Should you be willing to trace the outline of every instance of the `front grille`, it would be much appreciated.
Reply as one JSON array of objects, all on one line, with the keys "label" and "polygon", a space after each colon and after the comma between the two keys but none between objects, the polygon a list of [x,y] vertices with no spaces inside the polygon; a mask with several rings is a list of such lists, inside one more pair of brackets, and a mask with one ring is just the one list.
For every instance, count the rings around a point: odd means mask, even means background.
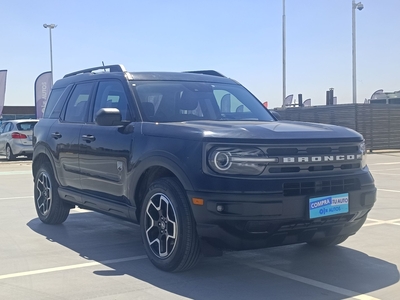
[{"label": "front grille", "polygon": [[298,167],[270,167],[268,168],[268,172],[272,174],[283,173],[299,173],[303,171],[309,172],[313,172],[332,171],[336,169],[338,170],[342,170],[359,169],[361,165],[359,164],[361,163],[355,163],[353,164],[345,164],[334,166],[336,165],[316,165],[307,167],[307,166],[302,167],[304,168]]},{"label": "front grille", "polygon": [[351,143],[333,145],[322,145],[314,144],[278,146],[279,147],[265,147],[264,150],[268,157],[272,158],[276,158],[277,162],[268,164],[263,174],[301,174],[323,172],[339,172],[355,170],[361,168],[361,160],[359,156],[362,154],[359,148],[359,143],[355,142]]},{"label": "front grille", "polygon": [[316,195],[317,194],[335,194],[347,192],[356,190],[360,189],[360,184],[358,179],[340,179],[336,180],[324,180],[320,181],[298,182],[283,183],[283,190],[284,196]]},{"label": "front grille", "polygon": [[271,156],[289,155],[294,155],[298,154],[298,149],[296,148],[270,148],[268,149],[267,150],[267,154]]}]

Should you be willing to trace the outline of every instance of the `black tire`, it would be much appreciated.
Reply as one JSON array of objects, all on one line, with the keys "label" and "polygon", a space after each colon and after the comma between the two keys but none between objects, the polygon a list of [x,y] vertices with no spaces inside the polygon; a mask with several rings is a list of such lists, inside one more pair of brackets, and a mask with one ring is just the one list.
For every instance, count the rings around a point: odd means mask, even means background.
[{"label": "black tire", "polygon": [[345,241],[349,236],[347,235],[343,235],[341,236],[337,236],[326,238],[318,239],[307,242],[310,246],[317,247],[331,247],[339,244]]},{"label": "black tire", "polygon": [[16,156],[14,155],[12,150],[9,144],[7,144],[6,149],[6,159],[9,161],[14,161],[16,158]]},{"label": "black tire", "polygon": [[49,162],[44,162],[40,167],[36,173],[34,177],[34,201],[37,214],[39,218],[43,223],[50,224],[60,224],[64,222],[67,218],[69,214],[70,210],[70,206],[66,205],[64,201],[59,197],[58,190],[58,184],[54,176],[53,170]]},{"label": "black tire", "polygon": [[162,178],[152,183],[145,197],[141,210],[141,216],[140,221],[142,238],[146,252],[151,262],[158,268],[164,271],[173,272],[178,272],[187,270],[194,267],[198,262],[200,255],[200,244],[196,229],[195,221],[192,214],[186,194],[178,181],[173,178]]}]

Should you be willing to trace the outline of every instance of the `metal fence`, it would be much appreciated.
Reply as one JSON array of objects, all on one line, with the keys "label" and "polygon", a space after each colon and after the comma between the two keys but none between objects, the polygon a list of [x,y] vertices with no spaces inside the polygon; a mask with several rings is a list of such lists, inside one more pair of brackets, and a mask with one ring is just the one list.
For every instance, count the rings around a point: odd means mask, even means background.
[{"label": "metal fence", "polygon": [[400,105],[396,104],[344,104],[342,105],[306,107],[279,109],[276,110],[281,116],[283,120],[288,120],[330,124],[348,127],[357,131],[363,135],[366,141],[366,145],[368,150],[400,149]]}]

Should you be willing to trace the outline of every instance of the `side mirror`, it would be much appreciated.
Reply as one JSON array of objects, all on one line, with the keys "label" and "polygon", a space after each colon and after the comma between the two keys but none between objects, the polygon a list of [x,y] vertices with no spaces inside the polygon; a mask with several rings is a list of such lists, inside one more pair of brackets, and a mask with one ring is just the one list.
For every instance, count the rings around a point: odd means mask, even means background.
[{"label": "side mirror", "polygon": [[121,120],[123,119],[119,110],[115,108],[101,108],[96,114],[95,121],[98,125],[103,126],[115,126],[120,125],[122,124]]},{"label": "side mirror", "polygon": [[277,120],[281,120],[282,118],[280,114],[276,111],[270,110],[270,112]]}]

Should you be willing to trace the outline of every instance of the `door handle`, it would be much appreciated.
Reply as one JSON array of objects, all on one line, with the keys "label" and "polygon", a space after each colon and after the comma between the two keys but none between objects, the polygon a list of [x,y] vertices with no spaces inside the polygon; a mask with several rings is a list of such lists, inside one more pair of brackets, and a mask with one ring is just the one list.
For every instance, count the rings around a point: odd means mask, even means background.
[{"label": "door handle", "polygon": [[62,135],[58,132],[53,132],[51,135],[54,139],[58,139],[62,137]]},{"label": "door handle", "polygon": [[96,137],[95,139],[95,136],[91,135],[82,135],[82,139],[89,143],[90,142],[95,141]]}]

